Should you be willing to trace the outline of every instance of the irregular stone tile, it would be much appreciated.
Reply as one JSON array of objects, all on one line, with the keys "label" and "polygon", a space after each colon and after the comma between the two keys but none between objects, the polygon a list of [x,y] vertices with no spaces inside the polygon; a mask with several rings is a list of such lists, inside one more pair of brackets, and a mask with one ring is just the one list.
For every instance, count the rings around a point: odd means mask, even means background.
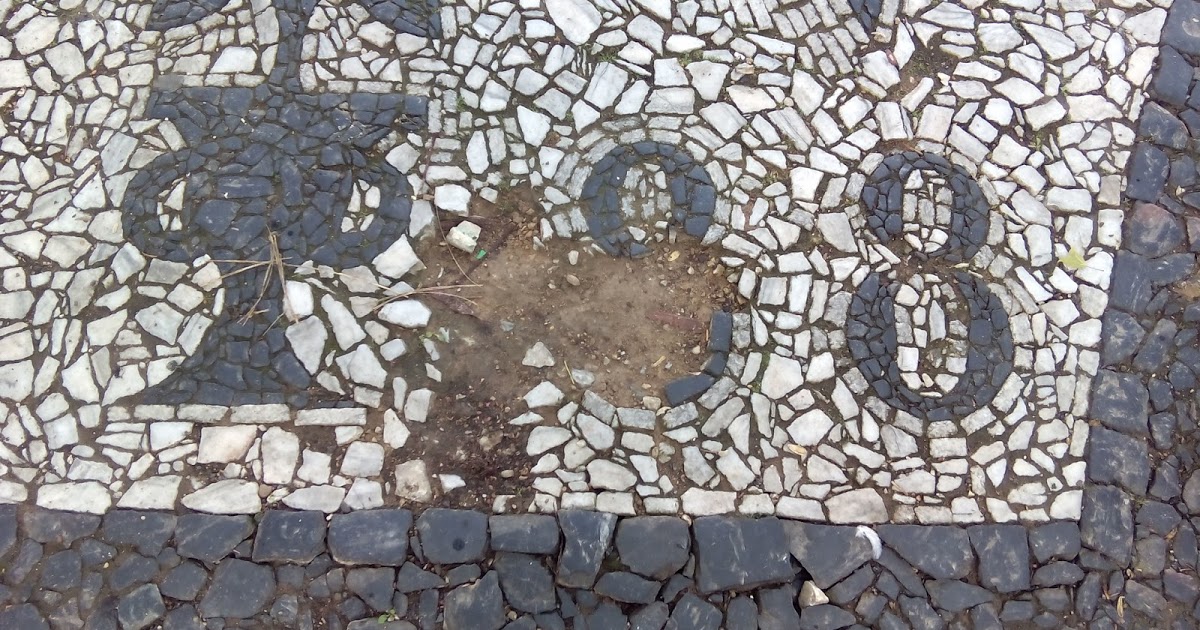
[{"label": "irregular stone tile", "polygon": [[8,628],[24,630],[50,630],[50,627],[35,606],[31,604],[24,603],[0,611],[0,628]]},{"label": "irregular stone tile", "polygon": [[41,587],[62,593],[66,593],[79,586],[82,578],[82,565],[80,553],[69,549],[49,556],[42,563],[40,582]]},{"label": "irregular stone tile", "polygon": [[796,572],[788,552],[789,546],[781,521],[773,517],[759,519],[719,516],[697,518],[692,525],[696,543],[697,573],[697,586],[702,593],[730,590],[746,590],[769,584],[790,581]]},{"label": "irregular stone tile", "polygon": [[628,626],[628,619],[617,604],[605,601],[598,604],[593,611],[582,616],[576,616],[575,623],[577,627],[594,628],[598,630],[625,630]]},{"label": "irregular stone tile", "polygon": [[1126,196],[1132,199],[1154,203],[1162,192],[1168,176],[1169,162],[1166,153],[1147,142],[1139,142],[1134,149],[1128,172],[1128,182],[1125,192]]},{"label": "irregular stone tile", "polygon": [[611,543],[617,519],[614,514],[574,510],[565,510],[558,513],[559,526],[563,534],[563,549],[559,557],[556,569],[556,583],[567,588],[592,588]]},{"label": "irregular stone tile", "polygon": [[833,526],[792,521],[782,521],[787,536],[790,551],[820,589],[828,588],[852,573],[865,563],[872,559],[873,551],[867,538],[855,535],[855,528],[846,526]]},{"label": "irregular stone tile", "polygon": [[502,551],[533,554],[552,554],[557,550],[560,536],[557,521],[552,515],[525,514],[527,515],[493,515],[489,517],[490,541],[491,548],[496,551]]},{"label": "irregular stone tile", "polygon": [[226,559],[218,564],[211,583],[198,608],[201,616],[207,618],[214,617],[240,619],[247,619],[262,612],[275,594],[275,577],[271,567],[236,559]]},{"label": "irregular stone tile", "polygon": [[159,586],[161,594],[169,598],[182,601],[194,601],[207,580],[208,576],[204,569],[197,563],[185,561],[169,571],[164,577]]},{"label": "irregular stone tile", "polygon": [[116,591],[122,591],[131,586],[142,584],[152,581],[159,572],[159,565],[155,560],[135,554],[127,557],[108,573],[108,580],[111,587]]},{"label": "irregular stone tile", "polygon": [[517,553],[502,552],[497,554],[493,563],[493,568],[498,575],[501,588],[509,605],[518,610],[530,613],[541,613],[553,610],[557,603],[553,578],[537,556]]},{"label": "irregular stone tile", "polygon": [[973,568],[975,558],[971,550],[968,533],[960,528],[943,526],[884,525],[877,528],[880,538],[900,556],[917,568],[935,579],[958,579],[966,577]]},{"label": "irregular stone tile", "polygon": [[1134,435],[1148,435],[1149,394],[1139,375],[1120,373],[1100,369],[1094,382],[1091,407],[1091,414],[1109,428]]},{"label": "irregular stone tile", "polygon": [[1126,601],[1130,607],[1155,619],[1162,619],[1168,608],[1166,599],[1153,588],[1132,580],[1125,583],[1125,591]]},{"label": "irregular stone tile", "polygon": [[633,603],[648,604],[653,602],[658,594],[661,586],[658,582],[651,581],[632,573],[624,572],[611,572],[603,575],[596,583],[594,589],[597,594],[624,603]]},{"label": "irregular stone tile", "polygon": [[1078,523],[1062,522],[1042,525],[1029,530],[1029,543],[1038,564],[1044,564],[1052,559],[1073,560],[1078,556],[1081,549],[1080,529]]},{"label": "irregular stone tile", "polygon": [[[730,601],[726,608],[724,627],[728,630],[759,630],[759,620],[758,605],[746,595],[741,595]],[[665,624],[666,615],[664,607],[663,619]]]},{"label": "irregular stone tile", "polygon": [[0,558],[5,557],[15,544],[18,530],[17,511],[17,505],[13,504],[0,505]]},{"label": "irregular stone tile", "polygon": [[175,535],[175,547],[180,556],[210,562],[216,562],[228,555],[243,541],[254,532],[254,524],[248,516],[227,516],[203,514],[185,514],[178,518]]},{"label": "irregular stone tile", "polygon": [[675,605],[666,626],[667,630],[717,630],[722,620],[721,610],[692,593],[688,593]]},{"label": "irregular stone tile", "polygon": [[433,573],[423,570],[411,562],[407,562],[399,570],[397,576],[397,590],[401,593],[410,593],[443,586],[442,578]]},{"label": "irregular stone tile", "polygon": [[345,584],[349,591],[358,596],[376,614],[385,612],[392,608],[392,599],[396,577],[396,570],[389,568],[355,568],[347,571],[345,577]]},{"label": "irregular stone tile", "polygon": [[795,604],[796,592],[793,586],[789,585],[780,588],[768,589],[762,589],[758,592],[757,597],[759,603],[758,626],[760,630],[785,630],[802,626],[801,617],[802,613],[798,612]]},{"label": "irregular stone tile", "polygon": [[940,609],[955,613],[963,611],[983,603],[991,601],[993,596],[990,592],[983,588],[957,580],[931,580],[925,584],[934,605]]},{"label": "irregular stone tile", "polygon": [[944,621],[934,610],[926,599],[913,597],[901,597],[899,601],[901,610],[913,628],[931,629],[943,627]]},{"label": "irregular stone tile", "polygon": [[615,543],[619,558],[631,571],[655,580],[664,580],[681,569],[688,561],[691,544],[690,530],[686,522],[676,517],[662,516],[641,516],[623,519],[617,526]]},{"label": "irregular stone tile", "polygon": [[807,608],[801,611],[798,629],[803,630],[830,630],[846,628],[856,622],[853,614],[829,604],[825,604]]},{"label": "irregular stone tile", "polygon": [[135,545],[139,552],[148,555],[157,555],[174,533],[177,519],[175,515],[159,512],[147,512],[120,510],[114,510],[104,516],[100,537],[107,542],[114,545]]},{"label": "irregular stone tile", "polygon": [[1058,561],[1040,567],[1034,572],[1033,579],[1034,585],[1041,587],[1064,586],[1072,586],[1082,581],[1085,576],[1083,570],[1073,563],[1062,561]]},{"label": "irregular stone tile", "polygon": [[1088,447],[1087,472],[1090,479],[1098,483],[1118,484],[1138,496],[1145,495],[1149,484],[1150,474],[1150,463],[1146,441],[1141,438],[1136,438],[1102,427],[1096,427],[1091,430],[1088,437]]},{"label": "irregular stone tile", "polygon": [[1030,559],[1029,544],[1024,526],[1020,525],[982,525],[969,528],[968,533],[971,544],[979,559],[979,578],[982,585],[1002,593],[1009,593],[1028,590],[1030,586]]},{"label": "irregular stone tile", "polygon": [[330,554],[340,564],[386,565],[398,566],[404,563],[408,550],[408,538],[413,519],[411,511],[403,509],[377,509],[356,511],[346,514],[335,514],[329,522],[328,543]]},{"label": "irregular stone tile", "polygon": [[268,510],[258,525],[258,530],[254,540],[253,557],[254,562],[288,562],[301,564],[310,562],[325,549],[326,524],[324,515],[319,512],[296,512],[277,510]]},{"label": "irregular stone tile", "polygon": [[498,630],[505,625],[504,604],[497,573],[493,571],[474,584],[461,586],[448,593],[445,598],[444,610],[446,630]]},{"label": "irregular stone tile", "polygon": [[1133,536],[1132,502],[1129,496],[1116,487],[1096,485],[1084,490],[1080,531],[1082,543],[1087,547],[1095,550],[1111,558],[1122,566],[1127,565],[1131,559]]},{"label": "irregular stone tile", "polygon": [[29,507],[22,511],[21,518],[22,532],[31,539],[37,542],[47,544],[51,543],[65,547],[71,546],[78,539],[90,536],[96,532],[101,522],[100,517],[95,515],[53,511],[35,507]]},{"label": "irregular stone tile", "polygon": [[1182,243],[1184,236],[1182,225],[1170,212],[1157,205],[1145,203],[1139,203],[1134,205],[1134,211],[1128,222],[1128,236],[1122,245],[1143,256],[1154,257],[1162,256],[1173,251]]},{"label": "irregular stone tile", "polygon": [[434,508],[425,511],[416,521],[416,530],[420,539],[422,552],[429,561],[438,564],[455,564],[481,561],[488,550],[487,516],[475,511]]},{"label": "irregular stone tile", "polygon": [[153,584],[146,584],[125,595],[118,601],[117,610],[117,615],[123,630],[141,630],[148,627],[163,616],[166,610],[157,586]]},{"label": "irregular stone tile", "polygon": [[165,630],[205,630],[205,624],[202,623],[194,607],[190,605],[186,605],[174,609],[166,614],[162,628]]}]

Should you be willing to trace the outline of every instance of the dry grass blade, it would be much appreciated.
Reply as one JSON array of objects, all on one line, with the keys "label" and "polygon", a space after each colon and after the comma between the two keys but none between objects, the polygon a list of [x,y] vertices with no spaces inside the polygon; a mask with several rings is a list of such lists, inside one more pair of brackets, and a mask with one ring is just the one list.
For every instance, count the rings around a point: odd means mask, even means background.
[{"label": "dry grass blade", "polygon": [[463,285],[454,285],[417,288],[408,291],[398,292],[378,300],[372,309],[372,312],[377,311],[389,303],[410,297],[414,295],[436,295],[460,300],[474,306],[478,306],[476,302],[467,297],[447,292],[453,290],[467,288],[477,288],[482,285],[476,284],[467,284]]}]

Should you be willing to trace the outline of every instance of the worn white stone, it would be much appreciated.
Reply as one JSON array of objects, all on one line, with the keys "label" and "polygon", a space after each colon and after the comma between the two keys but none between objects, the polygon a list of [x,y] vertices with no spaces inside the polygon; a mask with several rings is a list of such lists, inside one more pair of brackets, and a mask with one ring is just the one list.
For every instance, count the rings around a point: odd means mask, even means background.
[{"label": "worn white stone", "polygon": [[216,482],[189,494],[182,499],[183,506],[195,511],[213,514],[255,514],[262,510],[262,502],[258,492],[259,488],[256,482],[238,479],[227,479]]},{"label": "worn white stone", "polygon": [[432,314],[431,310],[417,299],[405,299],[390,302],[380,309],[379,316],[381,320],[407,328],[419,328],[427,325]]},{"label": "worn white stone", "polygon": [[425,462],[421,460],[413,460],[397,465],[395,471],[395,494],[400,498],[423,503],[431,501],[433,497],[432,487]]}]

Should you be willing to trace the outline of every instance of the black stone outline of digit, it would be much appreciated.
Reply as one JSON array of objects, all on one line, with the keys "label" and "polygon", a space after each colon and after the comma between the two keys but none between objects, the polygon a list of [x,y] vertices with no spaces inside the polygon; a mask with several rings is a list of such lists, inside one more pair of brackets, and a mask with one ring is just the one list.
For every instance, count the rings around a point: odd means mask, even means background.
[{"label": "black stone outline of digit", "polygon": [[[971,319],[968,334],[967,366],[954,388],[939,398],[923,396],[905,385],[895,359],[898,347],[894,303],[900,285],[886,281],[884,274],[872,272],[860,285],[851,302],[851,316],[856,319],[847,326],[847,341],[853,357],[878,396],[892,407],[930,421],[950,420],[964,417],[990,403],[1012,371],[1014,352],[1008,316],[999,298],[992,293],[983,279],[964,271],[953,271],[957,287],[969,308]],[[986,238],[988,208],[978,184],[961,168],[936,155],[905,152],[887,157],[873,173],[863,191],[862,198],[870,213],[868,224],[884,246],[903,232],[902,207],[905,181],[914,169],[932,170],[947,178],[953,194],[950,236],[947,245],[932,253],[914,252],[912,257],[923,261],[938,259],[953,264],[968,261],[976,254]]]},{"label": "black stone outline of digit", "polygon": [[620,190],[631,167],[655,158],[670,179],[672,206],[670,220],[679,225],[691,236],[701,238],[707,233],[715,210],[716,192],[709,175],[688,153],[670,145],[653,141],[642,141],[616,147],[596,163],[583,186],[580,201],[586,204],[589,214],[587,221],[590,234],[600,247],[611,255],[638,258],[649,254],[649,249],[633,240],[626,227],[620,208]]}]

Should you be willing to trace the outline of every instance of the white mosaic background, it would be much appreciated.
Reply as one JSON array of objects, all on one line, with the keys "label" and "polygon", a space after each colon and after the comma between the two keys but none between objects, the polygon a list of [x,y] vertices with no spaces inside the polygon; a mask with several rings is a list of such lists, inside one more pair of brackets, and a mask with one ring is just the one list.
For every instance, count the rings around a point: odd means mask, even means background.
[{"label": "white mosaic background", "polygon": [[[966,522],[1079,518],[1090,379],[1095,372],[1113,250],[1120,244],[1122,174],[1166,10],[1146,2],[885,3],[880,28],[865,33],[845,2],[466,2],[442,8],[442,39],[393,34],[352,3],[323,0],[309,24],[301,82],[308,92],[400,92],[431,97],[430,128],[425,136],[395,134],[381,147],[418,192],[411,233],[422,234],[436,212],[465,213],[473,195],[493,201],[507,185],[529,181],[545,211],[541,239],[587,238],[579,192],[591,165],[617,145],[648,139],[680,147],[704,165],[719,192],[717,219],[708,236],[750,306],[736,315],[735,350],[726,376],[694,406],[614,411],[568,387],[534,383],[529,454],[541,457],[532,509],[595,507],[621,512],[766,513],[837,522]],[[216,512],[256,511],[264,499],[329,511],[455,491],[455,476],[416,459],[384,471],[384,452],[402,449],[437,403],[436,343],[407,330],[427,324],[430,311],[413,300],[389,313],[371,313],[381,284],[394,285],[419,263],[405,242],[361,270],[300,269],[289,288],[301,319],[287,330],[297,354],[321,384],[388,413],[383,432],[364,432],[365,414],[249,409],[131,407],[127,397],[165,378],[179,358],[190,353],[222,304],[217,267],[203,258],[189,267],[147,259],[121,238],[119,205],[132,174],[158,155],[184,146],[170,123],[142,118],[152,82],[216,86],[260,84],[272,67],[278,28],[270,2],[234,0],[216,16],[165,33],[145,30],[151,3],[0,1],[0,272],[0,463],[0,499],[70,509],[189,507]],[[967,265],[1006,305],[1017,349],[1015,370],[991,405],[955,422],[927,423],[892,409],[871,394],[845,348],[844,322],[849,297],[869,270],[885,270],[899,260],[869,236],[857,194],[884,156],[907,149],[939,154],[972,174],[993,206],[986,245]],[[907,317],[934,340],[957,329],[937,316],[933,276]],[[954,345],[945,359],[901,357],[930,390],[953,383]],[[291,424],[337,424],[337,452],[302,451]],[[424,352],[433,370],[391,381],[382,366],[405,352]],[[221,482],[190,474],[195,463],[225,463]],[[682,460],[687,480],[678,488],[657,468]],[[933,221],[917,241],[939,238]],[[181,190],[162,202],[176,212]],[[942,201],[934,185],[923,199]]]}]

